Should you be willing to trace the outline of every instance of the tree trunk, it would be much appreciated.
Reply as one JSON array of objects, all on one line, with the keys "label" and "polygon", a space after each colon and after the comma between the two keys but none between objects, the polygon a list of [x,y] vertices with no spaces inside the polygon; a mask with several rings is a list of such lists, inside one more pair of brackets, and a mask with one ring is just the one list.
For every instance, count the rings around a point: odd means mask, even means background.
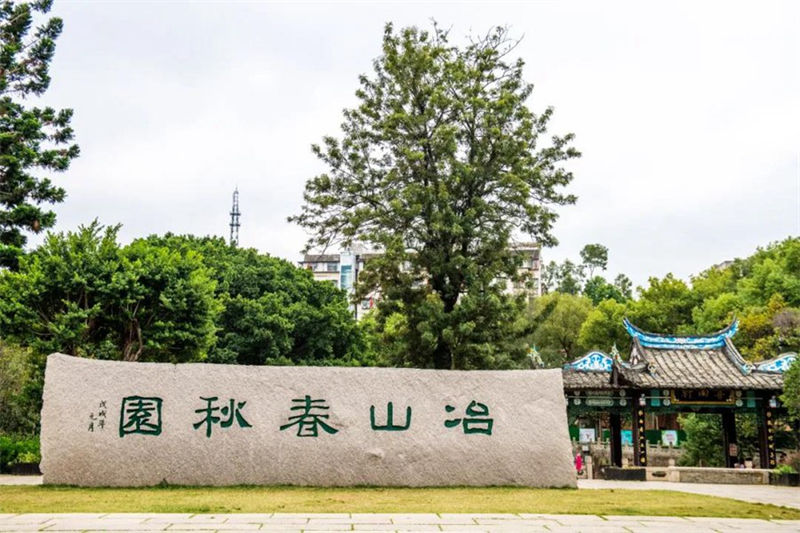
[{"label": "tree trunk", "polygon": [[[123,350],[123,360],[133,362],[138,361],[143,349],[141,328],[137,319],[133,319],[129,325],[128,332]],[[134,352],[134,346],[136,349]]]},{"label": "tree trunk", "polygon": [[[442,276],[436,278],[432,284],[432,288],[439,296],[442,301],[445,315],[449,315],[454,309],[458,299],[457,292],[452,291],[445,283]],[[453,357],[451,347],[443,342],[440,333],[437,346],[433,353],[434,369],[453,369]],[[449,323],[449,319],[445,322]]]},{"label": "tree trunk", "polygon": [[445,345],[440,341],[433,353],[434,367],[436,369],[452,369],[452,355],[448,346]]}]

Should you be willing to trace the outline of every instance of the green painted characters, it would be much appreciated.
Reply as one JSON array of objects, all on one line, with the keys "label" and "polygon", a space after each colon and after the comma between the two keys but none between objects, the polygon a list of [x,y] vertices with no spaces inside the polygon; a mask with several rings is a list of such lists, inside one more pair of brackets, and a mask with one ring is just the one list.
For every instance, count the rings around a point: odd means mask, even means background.
[{"label": "green painted characters", "polygon": [[[466,410],[467,417],[447,420],[444,423],[445,427],[452,428],[462,425],[464,434],[481,434],[492,435],[492,431],[494,422],[493,418],[488,418],[489,412],[488,406],[473,400],[471,401]],[[450,405],[446,405],[445,410],[449,413],[453,412],[456,408]]]},{"label": "green painted characters", "polygon": [[[293,399],[291,403],[296,404],[289,409],[292,411],[298,411],[302,410],[302,413],[288,417],[289,423],[280,426],[280,431],[283,431],[293,426],[297,426],[296,437],[318,437],[318,431],[320,428],[325,432],[329,434],[336,434],[339,430],[331,427],[326,421],[330,416],[326,413],[330,408],[324,404],[325,400],[321,399],[316,400],[312,400],[310,395],[306,395],[301,399]],[[311,412],[313,411],[323,411],[321,412]]]},{"label": "green painted characters", "polygon": [[[122,399],[120,411],[119,438],[132,434],[158,436],[162,431],[162,397],[128,396]],[[324,399],[313,399],[309,394],[291,401],[290,413],[285,424],[279,426],[280,432],[295,427],[297,437],[319,437],[322,432],[333,436],[341,430],[331,424],[330,408]],[[203,416],[191,425],[196,430],[204,429],[205,436],[211,439],[215,426],[225,430],[235,425],[242,429],[253,427],[242,412],[248,401],[237,401],[234,397],[220,403],[218,396],[199,397],[206,404],[193,412]],[[465,416],[444,420],[444,426],[449,429],[461,426],[464,434],[479,434],[492,435],[495,420],[489,416],[489,406],[474,400],[467,405]],[[376,405],[369,406],[369,422],[371,431],[400,432],[408,431],[411,427],[413,410],[410,405],[405,406],[404,417],[396,417],[393,402],[387,402],[384,417],[377,413]],[[97,418],[93,412],[90,416],[90,431],[94,431]],[[453,413],[457,407],[445,405],[445,412]],[[104,426],[105,406],[105,400],[101,403],[103,419]]]},{"label": "green painted characters", "polygon": [[376,423],[375,410],[375,405],[370,405],[370,425],[372,430],[377,431],[405,431],[409,429],[411,423],[412,409],[409,405],[406,409],[405,423],[401,424],[394,424],[393,402],[388,402],[387,406],[386,425],[379,425]]},{"label": "green painted characters", "polygon": [[162,398],[154,397],[131,396],[122,398],[120,414],[119,433],[120,439],[128,434],[134,434],[151,435],[156,436],[161,434],[162,428],[161,414],[162,402]]},{"label": "green painted characters", "polygon": [[[204,418],[193,424],[195,431],[205,424],[206,428],[206,437],[211,438],[213,426],[218,423],[221,428],[229,428],[235,423],[242,428],[249,428],[253,426],[245,419],[241,412],[247,402],[245,401],[237,402],[234,398],[229,399],[229,404],[222,407],[215,405],[220,398],[215,397],[200,397],[200,399],[206,402],[206,407],[195,410],[195,413],[203,414]],[[223,421],[222,417],[227,417]]]}]

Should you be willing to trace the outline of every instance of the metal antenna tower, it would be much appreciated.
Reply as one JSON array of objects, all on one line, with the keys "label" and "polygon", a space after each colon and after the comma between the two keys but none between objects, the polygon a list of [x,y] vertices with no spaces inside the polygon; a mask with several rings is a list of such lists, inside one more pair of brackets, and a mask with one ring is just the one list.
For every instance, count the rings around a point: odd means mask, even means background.
[{"label": "metal antenna tower", "polygon": [[239,197],[238,186],[233,193],[233,201],[232,208],[230,213],[231,217],[230,228],[230,246],[238,246],[239,240],[240,216],[241,214],[239,210]]}]

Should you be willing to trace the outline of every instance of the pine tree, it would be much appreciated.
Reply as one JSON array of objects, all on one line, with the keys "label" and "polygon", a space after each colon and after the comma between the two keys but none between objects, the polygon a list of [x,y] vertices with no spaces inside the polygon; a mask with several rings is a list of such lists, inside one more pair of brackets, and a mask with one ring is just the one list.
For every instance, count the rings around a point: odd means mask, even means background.
[{"label": "pine tree", "polygon": [[49,65],[55,50],[55,42],[63,27],[62,20],[56,17],[49,18],[36,25],[39,18],[49,12],[53,0],[43,0],[34,2],[19,2],[5,1],[0,4],[0,266],[15,268],[27,239],[25,232],[37,233],[55,224],[55,213],[41,206],[64,201],[65,190],[55,185],[45,174],[65,171],[79,152],[78,146],[72,143],[73,131],[70,125],[72,110],[26,105],[29,98],[43,95],[50,84]]},{"label": "pine tree", "polygon": [[[488,368],[506,365],[507,345],[521,333],[513,330],[522,307],[503,293],[497,279],[516,281],[518,258],[510,247],[514,231],[531,237],[546,246],[557,243],[551,229],[557,216],[554,207],[573,203],[576,197],[563,191],[573,177],[562,165],[580,153],[570,145],[573,135],[545,137],[552,108],[535,115],[526,105],[533,88],[522,78],[523,60],[510,60],[516,43],[502,27],[459,48],[448,43],[448,33],[435,26],[431,32],[412,27],[396,31],[388,24],[383,38],[383,55],[374,61],[374,74],[361,76],[357,108],[345,110],[341,138],[325,137],[322,145],[312,148],[329,170],[307,182],[302,213],[290,219],[312,232],[308,247],[324,248],[334,243],[361,243],[385,253],[366,264],[358,279],[360,290],[381,289],[378,323],[387,338],[399,340],[395,364],[447,368]],[[522,359],[528,348],[518,343]]]}]

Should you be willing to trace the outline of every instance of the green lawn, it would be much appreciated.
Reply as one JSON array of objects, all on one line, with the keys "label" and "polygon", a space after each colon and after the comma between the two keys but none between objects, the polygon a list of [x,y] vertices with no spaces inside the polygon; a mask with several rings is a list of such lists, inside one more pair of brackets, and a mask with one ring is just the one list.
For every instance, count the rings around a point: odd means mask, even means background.
[{"label": "green lawn", "polygon": [[800,519],[800,511],[776,506],[747,503],[736,500],[668,491],[546,489],[498,487],[488,488],[319,488],[293,487],[175,487],[128,489],[43,486],[0,486],[0,513],[76,512],[162,512],[189,513],[328,512],[377,513],[395,512],[408,513],[555,513],[627,515],[717,516],[722,517]]}]

